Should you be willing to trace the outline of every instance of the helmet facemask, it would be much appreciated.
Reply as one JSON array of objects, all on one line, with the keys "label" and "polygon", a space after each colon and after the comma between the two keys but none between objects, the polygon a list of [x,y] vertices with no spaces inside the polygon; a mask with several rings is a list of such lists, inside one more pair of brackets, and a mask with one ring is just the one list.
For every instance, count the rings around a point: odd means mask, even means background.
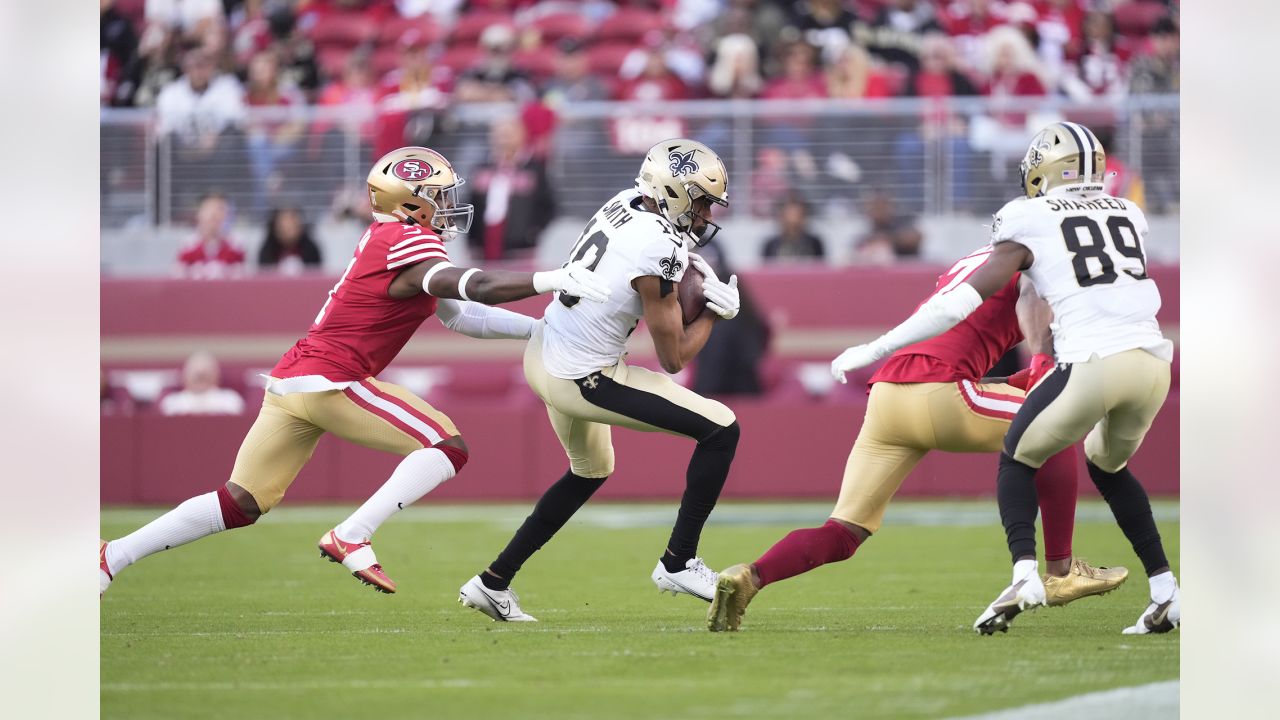
[{"label": "helmet facemask", "polygon": [[698,200],[705,197],[713,203],[725,207],[729,206],[727,201],[703,189],[698,183],[687,183],[685,187],[690,199],[688,210],[676,217],[673,221],[675,225],[687,233],[696,247],[702,247],[713,239],[721,229],[721,226],[709,219],[705,219],[706,224],[700,233],[694,234],[693,229],[694,223],[699,219],[694,207]]},{"label": "helmet facemask", "polygon": [[430,227],[443,236],[452,237],[460,233],[465,233],[469,231],[474,215],[474,205],[460,203],[459,188],[465,184],[465,180],[458,176],[455,183],[442,187],[433,187],[426,184],[413,187],[413,195],[424,200],[431,205],[434,211],[429,222]]}]

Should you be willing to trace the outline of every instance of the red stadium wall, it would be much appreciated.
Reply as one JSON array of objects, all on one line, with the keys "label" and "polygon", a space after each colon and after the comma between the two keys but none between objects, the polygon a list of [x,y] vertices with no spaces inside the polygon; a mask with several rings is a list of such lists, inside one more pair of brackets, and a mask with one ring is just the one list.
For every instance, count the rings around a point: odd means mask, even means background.
[{"label": "red stadium wall", "polygon": [[[308,324],[334,278],[258,278],[235,281],[102,280],[103,363],[106,368],[176,367],[193,348],[211,349],[230,368],[269,367]],[[874,335],[908,313],[931,286],[938,268],[763,271],[747,274],[744,280],[768,314],[775,333],[769,374],[782,376],[790,363],[806,360],[826,361],[847,344]],[[782,382],[765,398],[730,401],[742,425],[742,440],[724,496],[738,498],[834,498],[847,453],[861,423],[866,401],[861,391],[844,389],[824,399],[809,398],[795,385]],[[102,417],[102,502],[168,504],[220,485],[228,476],[239,444],[254,416],[166,418],[144,408],[134,415]],[[472,448],[472,459],[463,473],[431,494],[438,500],[515,500],[532,498],[565,471],[565,459],[539,403],[526,388],[514,385],[489,392],[446,388],[427,397],[454,419]],[[691,443],[679,438],[619,430],[614,433],[619,469],[599,494],[612,499],[675,498],[680,494]],[[288,494],[290,501],[355,501],[368,495],[388,476],[398,459],[326,437]],[[430,321],[397,363],[475,368],[510,385],[523,346],[518,343],[477,341],[452,335]],[[994,487],[995,456],[934,453],[904,482],[902,496],[990,496]],[[1175,495],[1179,487],[1179,400],[1176,386],[1132,466],[1153,495]],[[1160,320],[1171,336],[1177,338],[1179,289],[1177,268],[1151,268],[1166,301]],[[533,300],[516,307],[538,315],[545,301]],[[1082,489],[1094,492],[1081,469]]]}]

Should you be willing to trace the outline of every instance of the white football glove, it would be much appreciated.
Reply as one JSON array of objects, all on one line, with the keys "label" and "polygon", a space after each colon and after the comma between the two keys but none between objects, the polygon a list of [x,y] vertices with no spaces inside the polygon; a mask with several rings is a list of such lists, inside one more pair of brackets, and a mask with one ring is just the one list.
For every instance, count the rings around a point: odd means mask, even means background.
[{"label": "white football glove", "polygon": [[594,272],[586,267],[585,263],[578,261],[559,269],[534,273],[533,282],[535,290],[540,293],[551,291],[561,291],[568,295],[579,297],[596,302],[605,302],[611,297],[611,288]]},{"label": "white football glove", "polygon": [[720,281],[718,277],[710,265],[700,255],[693,253],[689,253],[688,256],[691,266],[699,270],[706,280],[719,283]]},{"label": "white football glove", "polygon": [[703,291],[706,301],[706,307],[723,319],[728,320],[736,317],[740,309],[740,295],[737,288],[738,282],[736,275],[732,275],[728,283],[724,283],[709,277],[703,282]]},{"label": "white football glove", "polygon": [[881,359],[886,353],[874,344],[866,344],[846,349],[831,362],[831,372],[835,379],[842,384],[846,384],[847,380],[845,376],[847,372],[867,366]]}]

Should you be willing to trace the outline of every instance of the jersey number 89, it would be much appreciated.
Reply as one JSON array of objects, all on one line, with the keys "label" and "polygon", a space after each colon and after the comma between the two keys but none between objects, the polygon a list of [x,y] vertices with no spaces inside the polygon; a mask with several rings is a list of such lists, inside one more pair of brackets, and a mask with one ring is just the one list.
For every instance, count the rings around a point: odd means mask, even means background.
[{"label": "jersey number 89", "polygon": [[[1118,278],[1113,259],[1108,249],[1101,229],[1096,221],[1086,216],[1073,216],[1062,220],[1061,228],[1067,249],[1072,253],[1072,261],[1078,284],[1082,287],[1114,283]],[[1112,246],[1124,258],[1136,259],[1139,264],[1138,269],[1123,269],[1126,274],[1137,280],[1147,279],[1146,260],[1135,227],[1127,217],[1117,215],[1106,218],[1106,225]],[[1083,234],[1088,234],[1089,244],[1082,243]],[[1093,258],[1097,264],[1092,268],[1089,262]]]}]

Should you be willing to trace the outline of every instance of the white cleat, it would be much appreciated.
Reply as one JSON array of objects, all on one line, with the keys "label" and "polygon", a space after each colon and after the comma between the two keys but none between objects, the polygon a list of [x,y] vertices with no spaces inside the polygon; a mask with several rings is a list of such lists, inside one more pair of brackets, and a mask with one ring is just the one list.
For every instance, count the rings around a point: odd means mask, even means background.
[{"label": "white cleat", "polygon": [[536,618],[523,612],[518,604],[519,598],[512,589],[497,591],[485,587],[478,574],[461,586],[459,593],[459,603],[484,613],[495,621],[510,622],[536,622]]},{"label": "white cleat", "polygon": [[1180,626],[1180,592],[1176,587],[1170,599],[1161,603],[1152,600],[1133,626],[1124,629],[1121,634],[1140,634],[1167,633]]},{"label": "white cleat", "polygon": [[715,596],[719,574],[705,565],[701,558],[694,558],[686,562],[686,569],[675,573],[668,572],[662,562],[658,562],[651,576],[652,581],[659,589],[660,593],[670,591],[674,597],[680,593],[686,593],[710,603]]},{"label": "white cleat", "polygon": [[1033,573],[1007,587],[986,609],[977,619],[973,626],[976,632],[983,635],[990,635],[997,631],[1006,632],[1013,619],[1022,612],[1046,605],[1046,592],[1042,581],[1038,573]]}]

